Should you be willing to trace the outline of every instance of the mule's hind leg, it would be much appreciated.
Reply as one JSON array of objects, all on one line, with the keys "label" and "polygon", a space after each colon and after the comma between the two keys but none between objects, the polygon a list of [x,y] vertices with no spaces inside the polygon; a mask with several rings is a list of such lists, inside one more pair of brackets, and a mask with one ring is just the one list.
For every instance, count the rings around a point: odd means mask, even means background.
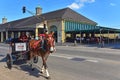
[{"label": "mule's hind leg", "polygon": [[32,72],[35,68],[34,67],[33,57],[31,60],[31,64],[30,65],[32,69]]},{"label": "mule's hind leg", "polygon": [[30,57],[30,67],[32,68],[32,72],[34,70],[34,66],[33,57],[32,53],[34,52],[31,52]]}]

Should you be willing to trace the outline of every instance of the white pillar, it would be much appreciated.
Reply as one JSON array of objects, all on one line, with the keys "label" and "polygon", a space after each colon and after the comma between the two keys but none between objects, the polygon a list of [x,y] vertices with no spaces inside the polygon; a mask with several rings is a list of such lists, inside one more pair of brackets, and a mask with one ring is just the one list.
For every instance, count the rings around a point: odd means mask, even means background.
[{"label": "white pillar", "polygon": [[62,34],[62,31],[58,31],[58,43],[62,43],[62,36],[61,38]]},{"label": "white pillar", "polygon": [[26,32],[27,37],[29,34],[29,32]]},{"label": "white pillar", "polygon": [[8,31],[6,31],[6,41],[8,38]]},{"label": "white pillar", "polygon": [[3,42],[3,32],[1,32],[1,42]]},{"label": "white pillar", "polygon": [[38,28],[36,28],[35,33],[35,39],[38,39]]},{"label": "white pillar", "polygon": [[18,32],[18,38],[20,36],[20,32]]},{"label": "white pillar", "polygon": [[12,38],[14,38],[14,32],[12,32],[11,37]]}]

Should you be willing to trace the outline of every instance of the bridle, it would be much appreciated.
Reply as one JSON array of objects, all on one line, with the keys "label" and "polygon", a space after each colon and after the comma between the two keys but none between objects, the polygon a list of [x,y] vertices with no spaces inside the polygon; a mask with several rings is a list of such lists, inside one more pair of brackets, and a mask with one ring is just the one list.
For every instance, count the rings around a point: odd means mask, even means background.
[{"label": "bridle", "polygon": [[51,52],[50,53],[54,52],[55,42],[54,37],[53,39],[52,35],[48,35],[48,37],[46,39],[46,45],[47,49]]}]

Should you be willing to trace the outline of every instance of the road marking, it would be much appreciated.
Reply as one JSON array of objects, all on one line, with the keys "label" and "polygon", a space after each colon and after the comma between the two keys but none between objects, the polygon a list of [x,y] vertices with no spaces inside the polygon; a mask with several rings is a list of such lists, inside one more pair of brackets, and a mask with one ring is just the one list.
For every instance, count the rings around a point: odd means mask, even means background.
[{"label": "road marking", "polygon": [[[72,55],[62,54],[52,54],[54,55],[50,55],[56,57],[65,58],[70,60],[79,61],[85,61],[97,63],[100,62],[96,59],[93,59],[89,57],[79,56]],[[74,60],[77,59],[79,60]]]},{"label": "road marking", "polygon": [[2,49],[9,49],[9,47],[1,46],[0,47]]},{"label": "road marking", "polygon": [[[64,58],[71,60],[78,61],[84,61],[96,63],[104,63],[107,64],[105,63],[110,64],[115,64],[120,65],[120,61],[113,60],[100,58],[94,57],[88,57],[75,55],[72,55],[60,53],[58,53],[50,55],[52,56]],[[80,60],[77,58],[84,59],[86,60]],[[77,59],[79,60],[74,60]]]},{"label": "road marking", "polygon": [[63,58],[70,59],[75,58],[71,56],[72,57],[65,55],[54,55],[56,54],[52,55],[51,56]]},{"label": "road marking", "polygon": [[87,60],[85,61],[97,63],[100,61],[96,60]]}]

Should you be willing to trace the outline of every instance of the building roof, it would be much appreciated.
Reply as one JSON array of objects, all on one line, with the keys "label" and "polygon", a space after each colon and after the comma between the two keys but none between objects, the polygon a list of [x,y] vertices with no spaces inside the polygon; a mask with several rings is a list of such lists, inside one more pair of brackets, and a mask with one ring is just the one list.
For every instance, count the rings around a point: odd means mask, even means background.
[{"label": "building roof", "polygon": [[80,14],[76,12],[69,8],[63,8],[65,9],[60,9],[55,11],[49,12],[42,15],[43,16],[48,20],[53,19],[62,19],[74,21],[88,24],[97,25],[97,23]]},{"label": "building roof", "polygon": [[[47,20],[58,19],[62,19],[74,21],[88,24],[97,25],[97,23],[91,20],[76,12],[69,8],[63,8],[65,9],[61,9],[54,11],[53,11],[46,13],[36,16],[32,16],[25,18],[20,19],[13,21],[2,24],[0,24],[0,29],[4,29],[7,28],[5,29],[10,28],[8,29],[12,28],[10,29],[17,28],[25,28],[25,26],[33,25],[37,23],[43,22],[43,20]],[[32,27],[30,28],[36,28],[34,27],[36,26]]]}]

